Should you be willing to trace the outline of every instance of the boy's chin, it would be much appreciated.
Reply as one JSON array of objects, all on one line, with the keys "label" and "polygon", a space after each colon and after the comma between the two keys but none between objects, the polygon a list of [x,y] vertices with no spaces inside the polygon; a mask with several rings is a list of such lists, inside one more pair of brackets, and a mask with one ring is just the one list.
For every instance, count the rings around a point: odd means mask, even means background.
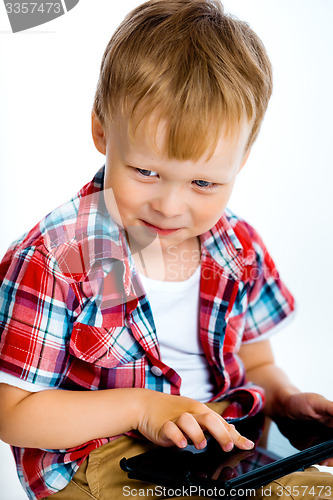
[{"label": "boy's chin", "polygon": [[144,226],[126,226],[126,234],[129,245],[132,251],[138,251],[142,250],[147,247],[152,245],[155,241],[157,248],[159,244],[159,239],[157,234],[152,231]]}]

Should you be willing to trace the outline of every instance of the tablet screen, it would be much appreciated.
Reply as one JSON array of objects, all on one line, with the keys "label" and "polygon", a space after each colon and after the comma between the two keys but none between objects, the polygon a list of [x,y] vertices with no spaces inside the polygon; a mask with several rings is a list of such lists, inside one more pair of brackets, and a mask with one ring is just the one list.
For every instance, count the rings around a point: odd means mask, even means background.
[{"label": "tablet screen", "polygon": [[[175,448],[159,448],[121,462],[121,467],[128,472],[128,477],[140,479],[162,485],[170,486],[199,485],[203,488],[210,488],[216,485],[225,487],[225,491],[247,485],[256,488],[268,483],[274,479],[301,468],[303,464],[307,467],[317,462],[319,458],[323,460],[333,455],[333,430],[315,422],[282,420],[277,423],[270,421],[260,414],[255,417],[234,423],[239,432],[256,443],[255,449],[250,451],[240,450],[235,447],[231,452],[224,452],[216,441],[212,438],[207,439],[207,447],[203,450],[197,450],[192,444],[182,450]],[[317,448],[320,443],[325,443],[320,449],[318,454]],[[299,455],[300,450],[304,452]]]},{"label": "tablet screen", "polygon": [[[316,422],[285,419],[275,422],[258,414],[255,418],[234,423],[237,429],[242,435],[254,441],[256,445],[254,449],[249,451],[240,450],[236,448],[229,454],[222,451],[214,439],[209,440],[206,452],[202,457],[207,461],[205,467],[199,458],[197,459],[198,465],[197,475],[227,481],[234,478],[277,461],[294,455],[321,443],[330,442],[333,438],[333,429],[328,428]],[[197,455],[197,450],[191,444],[186,449]],[[199,471],[202,465],[205,470]]]}]

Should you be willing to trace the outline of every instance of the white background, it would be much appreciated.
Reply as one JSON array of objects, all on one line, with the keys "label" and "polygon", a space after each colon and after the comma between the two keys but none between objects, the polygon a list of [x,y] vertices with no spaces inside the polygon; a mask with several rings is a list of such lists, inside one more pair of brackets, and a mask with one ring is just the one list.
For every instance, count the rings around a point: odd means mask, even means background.
[{"label": "white background", "polygon": [[[261,233],[285,281],[295,295],[298,303],[298,313],[294,321],[273,339],[277,361],[302,390],[321,392],[333,400],[333,386],[329,369],[332,358],[332,266],[333,244],[332,213],[332,97],[333,79],[332,60],[333,38],[332,30],[333,4],[332,0],[281,0],[277,2],[265,0],[225,0],[226,10],[248,21],[264,42],[274,66],[274,94],[259,137],[246,166],[240,175],[229,207],[253,224]],[[66,15],[45,25],[20,33],[12,34],[3,3],[0,3],[0,195],[1,230],[0,253],[2,257],[8,245],[55,207],[64,202],[89,180],[103,163],[103,157],[95,151],[90,134],[90,113],[102,55],[110,36],[125,14],[141,2],[134,0],[111,1],[107,0],[81,0],[77,6]],[[8,446],[0,443],[0,499],[23,500],[25,496],[17,482]]]}]

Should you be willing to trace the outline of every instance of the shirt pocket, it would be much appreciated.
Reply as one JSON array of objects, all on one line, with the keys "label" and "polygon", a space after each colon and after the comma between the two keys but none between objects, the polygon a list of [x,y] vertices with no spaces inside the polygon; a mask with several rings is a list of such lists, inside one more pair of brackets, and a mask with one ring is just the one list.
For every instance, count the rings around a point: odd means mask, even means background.
[{"label": "shirt pocket", "polygon": [[109,328],[92,326],[81,323],[74,324],[70,342],[70,353],[77,358],[100,367],[108,368],[112,368],[135,361],[144,355],[144,351],[140,345],[135,339],[128,328],[123,326]]}]

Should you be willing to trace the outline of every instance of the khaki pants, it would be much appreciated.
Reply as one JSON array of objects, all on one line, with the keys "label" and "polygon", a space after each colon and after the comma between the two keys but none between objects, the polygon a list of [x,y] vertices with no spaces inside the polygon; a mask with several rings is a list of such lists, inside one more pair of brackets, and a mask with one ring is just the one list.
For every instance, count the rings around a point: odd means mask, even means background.
[{"label": "khaki pants", "polygon": [[[172,493],[171,488],[165,488],[141,481],[128,479],[127,474],[121,470],[119,463],[122,457],[128,458],[156,447],[153,443],[136,440],[127,436],[123,436],[91,452],[89,456],[79,468],[71,482],[61,491],[47,498],[51,500],[88,500],[89,498],[97,500],[124,500],[128,498],[146,498],[150,500],[170,498],[175,496],[180,500],[188,498],[187,493]],[[256,491],[242,492],[238,498],[250,498],[254,500],[268,499],[281,500],[313,500],[317,499],[326,500],[333,499],[333,474],[319,472],[316,468],[312,467],[304,471],[293,473],[271,483]],[[221,414],[223,409],[218,402],[213,408]],[[199,496],[191,496],[192,499],[204,498]]]}]

